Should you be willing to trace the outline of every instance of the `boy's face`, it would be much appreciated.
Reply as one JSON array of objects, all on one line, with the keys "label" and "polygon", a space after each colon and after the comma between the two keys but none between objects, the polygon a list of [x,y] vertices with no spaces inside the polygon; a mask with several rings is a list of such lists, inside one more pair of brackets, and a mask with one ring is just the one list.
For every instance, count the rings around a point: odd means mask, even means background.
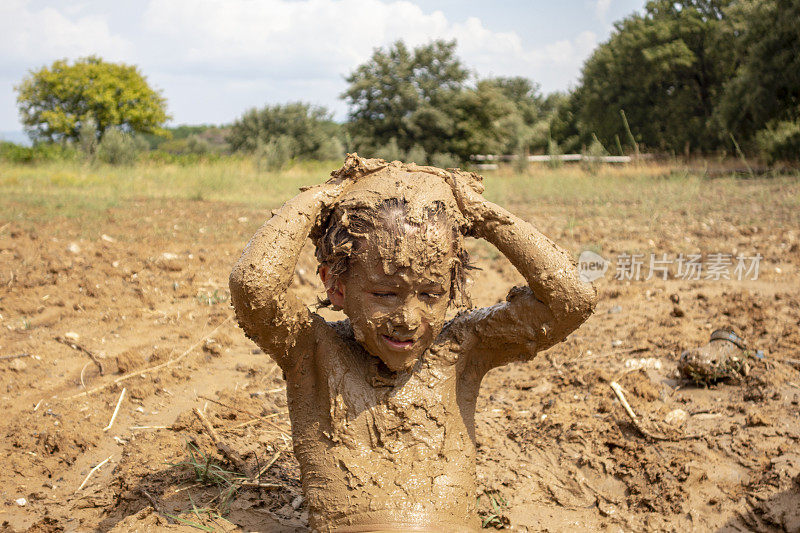
[{"label": "boy's face", "polygon": [[450,295],[451,268],[454,257],[450,238],[421,230],[387,246],[387,241],[376,236],[368,239],[364,250],[353,258],[339,285],[343,310],[350,319],[356,338],[370,354],[379,357],[393,372],[409,368],[431,345],[443,328]]}]

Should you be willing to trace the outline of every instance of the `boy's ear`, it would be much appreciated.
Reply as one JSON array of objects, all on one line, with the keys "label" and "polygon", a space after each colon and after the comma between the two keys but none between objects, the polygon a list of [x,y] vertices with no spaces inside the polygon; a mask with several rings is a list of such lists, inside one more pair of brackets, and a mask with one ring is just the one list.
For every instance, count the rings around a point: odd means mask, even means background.
[{"label": "boy's ear", "polygon": [[328,298],[336,311],[342,309],[344,302],[344,286],[342,283],[340,278],[333,279],[330,272],[330,268],[326,265],[320,265],[319,270],[320,277],[325,287]]}]

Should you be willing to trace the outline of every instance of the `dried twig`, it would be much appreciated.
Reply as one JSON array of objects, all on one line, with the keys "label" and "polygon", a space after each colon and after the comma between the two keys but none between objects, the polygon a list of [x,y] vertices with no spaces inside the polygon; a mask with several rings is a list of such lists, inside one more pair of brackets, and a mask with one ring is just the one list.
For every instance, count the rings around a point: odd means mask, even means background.
[{"label": "dried twig", "polygon": [[86,386],[84,380],[84,373],[86,369],[91,363],[91,361],[88,361],[82,368],[80,374],[80,381],[83,388],[86,389]]},{"label": "dried twig", "polygon": [[626,413],[631,420],[633,424],[642,435],[653,440],[664,441],[672,441],[677,439],[656,435],[650,432],[643,427],[640,421],[625,397],[623,393],[622,388],[616,381],[612,381],[609,385],[612,390],[622,405]]},{"label": "dried twig", "polygon": [[76,492],[81,490],[86,484],[93,474],[103,466],[109,461],[110,461],[113,456],[110,456],[104,460],[91,469],[83,481],[80,485],[76,490]]},{"label": "dried twig", "polygon": [[235,407],[202,395],[198,397],[208,401],[226,408],[241,412],[250,416],[254,417],[254,419],[232,427],[223,429],[223,431],[229,430],[241,427],[258,421],[262,421],[266,423],[282,433],[286,435],[284,429],[268,420],[265,420],[269,417],[275,416],[280,413],[275,413],[264,416],[257,415],[251,411]]},{"label": "dried twig", "polygon": [[249,469],[246,463],[240,455],[221,440],[212,425],[201,411],[197,408],[193,408],[194,413],[218,450],[238,469],[248,477],[252,477],[249,473]]},{"label": "dried twig", "polygon": [[116,418],[123,400],[126,392],[126,388],[123,388],[121,392],[117,403],[111,418],[107,426],[102,430],[105,432],[111,429]]},{"label": "dried twig", "polygon": [[30,357],[30,354],[26,353],[19,353],[21,354],[16,354],[6,355],[0,356],[0,361],[10,360],[20,358],[26,357]]},{"label": "dried twig", "polygon": [[[222,431],[230,431],[253,424],[258,422],[267,421],[266,419],[271,418],[282,415],[288,413],[284,412],[278,412],[269,414],[264,416],[251,419],[236,425],[225,428],[222,428]],[[285,432],[282,430],[278,430],[282,433]],[[272,427],[280,427],[275,425]]]},{"label": "dried twig", "polygon": [[212,335],[234,317],[230,316],[213,329],[212,331],[202,337],[179,356],[163,363],[147,368],[133,371],[109,382],[71,396],[69,399],[73,399],[82,396],[86,396],[98,392],[116,384],[136,376],[144,375],[149,373],[172,365],[180,361]]},{"label": "dried twig", "polygon": [[102,364],[98,358],[92,352],[82,345],[75,341],[61,336],[57,336],[53,338],[55,340],[85,354],[95,363],[99,370],[100,375],[104,375],[104,368]]},{"label": "dried twig", "polygon": [[243,413],[256,418],[260,417],[260,415],[254,413],[248,410],[232,406],[217,400],[201,395],[198,396],[198,397],[223,407]]},{"label": "dried twig", "polygon": [[255,477],[256,480],[260,479],[261,476],[274,464],[281,454],[281,452],[279,449],[274,455],[267,464],[263,467],[261,469]]},{"label": "dried twig", "polygon": [[169,426],[161,426],[155,425],[157,426],[130,426],[129,429],[132,430],[154,430],[169,429]]},{"label": "dried twig", "polygon": [[258,482],[254,481],[244,481],[239,484],[244,487],[254,487],[266,489],[270,489],[275,490],[285,488],[279,484]]}]

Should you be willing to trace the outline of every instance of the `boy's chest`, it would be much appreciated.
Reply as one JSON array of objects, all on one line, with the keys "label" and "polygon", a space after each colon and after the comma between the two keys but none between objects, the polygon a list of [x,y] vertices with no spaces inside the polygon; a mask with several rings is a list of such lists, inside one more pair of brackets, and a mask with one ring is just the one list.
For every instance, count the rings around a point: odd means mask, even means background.
[{"label": "boy's chest", "polygon": [[432,364],[423,360],[409,372],[394,375],[381,372],[373,360],[361,365],[344,365],[328,374],[327,389],[331,428],[329,438],[335,443],[341,443],[352,449],[370,450],[374,453],[386,452],[394,457],[410,454],[416,458],[426,457],[433,453],[443,455],[461,447],[465,429],[458,403],[455,365]]}]

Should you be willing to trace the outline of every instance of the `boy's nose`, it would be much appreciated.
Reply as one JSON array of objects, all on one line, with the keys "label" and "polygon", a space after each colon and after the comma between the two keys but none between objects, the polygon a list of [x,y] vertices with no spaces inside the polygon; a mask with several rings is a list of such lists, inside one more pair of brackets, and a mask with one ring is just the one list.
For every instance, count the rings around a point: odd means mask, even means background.
[{"label": "boy's nose", "polygon": [[416,330],[421,325],[421,315],[414,305],[405,305],[400,308],[396,314],[393,321],[394,325],[412,331]]}]

